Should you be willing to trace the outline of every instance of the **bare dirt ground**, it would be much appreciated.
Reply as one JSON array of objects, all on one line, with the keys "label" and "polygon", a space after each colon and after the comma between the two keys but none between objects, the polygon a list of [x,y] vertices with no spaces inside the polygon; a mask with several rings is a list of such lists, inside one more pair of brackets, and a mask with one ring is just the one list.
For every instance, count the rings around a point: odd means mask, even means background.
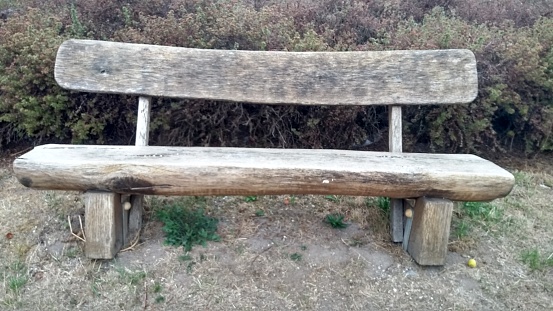
[{"label": "bare dirt ground", "polygon": [[[206,211],[220,220],[218,229],[223,241],[209,243],[207,247],[195,247],[186,258],[182,249],[163,245],[163,234],[160,223],[152,219],[150,211],[170,198],[149,198],[145,224],[139,243],[134,249],[120,253],[115,260],[97,261],[84,258],[82,243],[70,234],[67,216],[77,219],[83,208],[79,193],[29,190],[18,184],[7,164],[0,171],[0,310],[334,310],[553,310],[553,168],[549,166],[536,171],[514,171],[518,183],[509,198],[493,201],[495,218],[460,219],[461,210],[455,211],[447,264],[443,267],[419,267],[399,246],[388,241],[388,228],[384,213],[369,199],[357,197],[340,197],[298,196],[287,206],[281,196],[260,197],[254,202],[245,202],[244,197],[219,197],[207,199]],[[321,221],[330,212],[342,212],[351,226],[343,230],[334,229]],[[475,257],[479,266],[470,269],[466,264],[469,257]]]}]

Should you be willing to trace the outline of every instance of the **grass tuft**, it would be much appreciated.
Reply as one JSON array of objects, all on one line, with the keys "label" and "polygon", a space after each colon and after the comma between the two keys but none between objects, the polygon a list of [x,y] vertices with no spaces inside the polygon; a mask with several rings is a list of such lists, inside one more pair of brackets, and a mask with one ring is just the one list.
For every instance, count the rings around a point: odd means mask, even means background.
[{"label": "grass tuft", "polygon": [[163,230],[166,235],[165,243],[169,245],[178,246],[183,246],[186,251],[190,251],[194,245],[206,245],[207,241],[220,241],[220,236],[216,233],[217,229],[218,220],[214,218],[207,216],[201,208],[193,209],[181,202],[176,202],[157,210],[156,215],[157,219],[164,223]]},{"label": "grass tuft", "polygon": [[345,216],[341,214],[337,213],[333,213],[335,214],[328,214],[325,218],[324,222],[325,222],[331,225],[331,227],[339,229],[345,228],[349,225],[344,222],[343,221]]},{"label": "grass tuft", "polygon": [[529,267],[533,271],[537,271],[535,270],[541,271],[547,268],[553,267],[553,254],[544,259],[539,250],[535,249],[530,249],[532,250],[527,250],[523,251],[521,257],[521,261]]}]

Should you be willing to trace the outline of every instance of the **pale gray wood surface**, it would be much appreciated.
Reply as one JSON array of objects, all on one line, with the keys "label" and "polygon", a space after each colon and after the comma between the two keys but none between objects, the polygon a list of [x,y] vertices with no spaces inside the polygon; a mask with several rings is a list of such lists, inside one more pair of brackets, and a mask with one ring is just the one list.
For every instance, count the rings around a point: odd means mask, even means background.
[{"label": "pale gray wood surface", "polygon": [[[143,204],[144,200],[142,195],[134,195],[130,197],[131,209],[127,211],[123,211],[126,221],[123,225],[125,230],[124,240],[126,244],[132,243],[138,236],[142,227]],[[137,118],[137,126],[135,144],[137,146],[147,146],[149,143],[149,130],[151,110],[151,97],[141,96],[139,98]]]},{"label": "pale gray wood surface", "polygon": [[151,98],[149,97],[140,96],[139,101],[137,117],[137,127],[135,143],[136,146],[147,146],[149,139],[149,131],[151,108]]},{"label": "pale gray wood surface", "polygon": [[[393,153],[402,153],[402,106],[393,105],[388,107],[389,121],[389,151]],[[403,204],[403,200],[399,199],[390,199],[390,228],[392,240],[394,242],[403,242],[404,228],[403,217],[404,211]]]},{"label": "pale gray wood surface", "polygon": [[472,155],[412,154],[395,154],[384,152],[371,152],[340,150],[272,149],[240,148],[168,147],[54,145],[42,145],[16,159],[13,166],[15,175],[23,185],[39,189],[80,190],[101,190],[125,193],[171,195],[257,195],[280,194],[330,194],[384,196],[395,198],[416,198],[424,195],[470,201],[489,200],[507,195],[515,184],[513,175],[493,163]]},{"label": "pale gray wood surface", "polygon": [[475,56],[468,50],[326,52],[299,52],[208,50],[87,40],[68,40],[59,47],[55,68],[55,79],[64,88],[81,91],[187,98],[197,98],[257,103],[325,105],[352,104],[368,105],[379,104],[440,104],[467,103],[473,101],[477,94],[477,77]]},{"label": "pale gray wood surface", "polygon": [[417,199],[414,210],[414,214],[408,247],[408,252],[419,265],[443,265],[445,264],[448,247],[447,247],[450,231],[450,227],[453,208],[453,202],[443,199],[422,197]]},{"label": "pale gray wood surface", "polygon": [[85,247],[85,253],[88,258],[99,259],[112,259],[122,246],[123,242],[123,225],[122,227],[123,215],[121,205],[121,195],[116,193],[98,192],[86,192],[84,196],[85,210],[85,234],[86,238]]}]

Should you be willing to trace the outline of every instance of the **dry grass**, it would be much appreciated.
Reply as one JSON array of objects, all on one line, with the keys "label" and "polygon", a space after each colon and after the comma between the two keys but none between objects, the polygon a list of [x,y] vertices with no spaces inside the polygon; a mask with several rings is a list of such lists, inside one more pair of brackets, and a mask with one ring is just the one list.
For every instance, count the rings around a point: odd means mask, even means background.
[{"label": "dry grass", "polygon": [[[464,244],[448,254],[447,264],[442,268],[426,268],[417,266],[398,246],[388,242],[388,229],[381,210],[361,197],[336,197],[331,200],[314,196],[280,197],[274,196],[260,197],[254,202],[246,202],[242,197],[224,197],[208,198],[206,210],[220,220],[219,231],[223,242],[209,244],[207,248],[197,247],[183,258],[183,250],[164,246],[160,224],[152,220],[146,222],[141,242],[134,250],[122,253],[113,261],[90,261],[83,256],[82,244],[70,234],[66,218],[83,212],[78,193],[28,190],[19,185],[6,168],[0,170],[0,302],[1,310],[102,310],[111,309],[138,310],[252,310],[384,310],[542,310],[553,309],[553,268],[543,264],[540,270],[533,270],[520,259],[526,250],[536,250],[546,259],[553,251],[553,189],[545,185],[553,182],[552,174],[516,172],[517,186],[508,198],[494,202],[503,217],[494,223],[470,222],[470,235],[463,240],[451,237],[451,245]],[[343,230],[332,229],[322,221],[326,213],[343,213],[350,226]],[[158,208],[168,198],[149,198],[150,206]],[[476,270],[465,266],[468,257],[475,257],[478,262]]]}]

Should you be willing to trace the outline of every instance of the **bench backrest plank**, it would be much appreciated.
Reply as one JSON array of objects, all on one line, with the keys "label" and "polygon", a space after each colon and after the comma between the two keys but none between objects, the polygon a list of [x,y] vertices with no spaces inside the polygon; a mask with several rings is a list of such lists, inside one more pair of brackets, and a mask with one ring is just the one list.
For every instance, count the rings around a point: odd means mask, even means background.
[{"label": "bench backrest plank", "polygon": [[85,40],[68,40],[59,47],[55,69],[55,77],[59,85],[68,89],[80,91],[183,98],[195,98],[271,104],[340,105],[413,104],[444,104],[467,103],[473,101],[477,94],[477,74],[475,57],[470,50],[335,52],[281,52],[221,50],[209,50]]}]

